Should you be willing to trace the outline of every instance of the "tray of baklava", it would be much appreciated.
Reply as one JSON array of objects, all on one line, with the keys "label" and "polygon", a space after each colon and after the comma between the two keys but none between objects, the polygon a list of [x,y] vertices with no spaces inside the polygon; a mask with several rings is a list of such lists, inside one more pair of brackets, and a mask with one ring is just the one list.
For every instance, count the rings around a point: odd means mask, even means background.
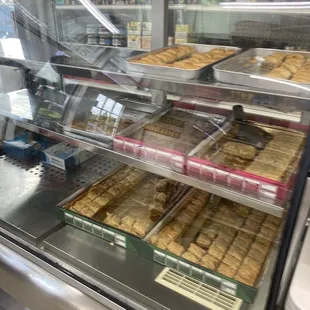
[{"label": "tray of baklava", "polygon": [[148,53],[141,54],[127,59],[126,64],[128,73],[136,73],[153,75],[158,76],[163,76],[168,78],[187,79],[198,79],[202,74],[205,69],[210,68],[215,64],[238,53],[241,49],[236,47],[215,45],[191,44],[179,44],[169,47],[161,48]]},{"label": "tray of baklava", "polygon": [[285,201],[289,194],[299,161],[305,138],[305,133],[282,127],[255,122],[253,124],[271,134],[271,139],[263,149],[258,149],[252,145],[243,143],[239,140],[234,139],[234,125],[229,126],[222,131],[218,131],[213,137],[201,142],[188,156],[186,166],[188,175],[206,181],[215,183],[226,186],[232,189],[255,195],[258,194],[263,198],[267,199],[272,202],[278,202]]},{"label": "tray of baklava", "polygon": [[71,107],[64,119],[60,124],[66,134],[72,136],[81,138],[87,141],[90,139],[105,143],[112,145],[113,138],[117,133],[121,133],[132,125],[153,114],[165,109],[161,106],[149,104],[134,100],[128,99],[119,99],[113,100],[105,96],[99,96],[98,101],[89,101],[77,108]]},{"label": "tray of baklava", "polygon": [[92,185],[81,189],[57,205],[58,209],[90,220],[98,225],[103,225],[143,238],[163,216],[185,193],[188,188],[187,186],[166,178],[161,178],[153,174],[128,166],[122,166],[106,176]]},{"label": "tray of baklava", "polygon": [[174,212],[154,228],[153,233],[146,240],[156,248],[163,250],[204,269],[210,270],[217,274],[236,281],[243,285],[257,288],[262,280],[266,270],[270,263],[270,258],[274,251],[274,247],[278,239],[281,223],[281,219],[237,203],[214,196],[210,199],[207,193],[194,189],[191,196],[181,202]]},{"label": "tray of baklava", "polygon": [[256,48],[247,51],[230,59],[224,61],[214,66],[214,75],[217,80],[224,83],[243,85],[257,88],[258,87],[263,89],[283,92],[287,92],[295,94],[303,94],[309,96],[310,78],[310,53],[302,51],[288,51],[272,49]]},{"label": "tray of baklava", "polygon": [[156,114],[153,118],[149,118],[147,122],[143,122],[132,127],[121,135],[117,135],[114,140],[114,150],[126,154],[133,156],[142,160],[163,166],[183,174],[186,157],[186,155],[202,141],[210,136],[225,124],[226,118],[222,116],[193,110],[175,107],[171,107],[161,113]]}]

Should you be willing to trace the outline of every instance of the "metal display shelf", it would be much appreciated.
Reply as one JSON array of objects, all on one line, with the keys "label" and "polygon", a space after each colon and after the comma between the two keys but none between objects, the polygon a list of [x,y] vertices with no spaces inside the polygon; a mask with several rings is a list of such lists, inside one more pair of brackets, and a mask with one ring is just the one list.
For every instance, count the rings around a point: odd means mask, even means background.
[{"label": "metal display shelf", "polygon": [[286,206],[279,205],[266,201],[261,200],[259,197],[246,195],[239,192],[230,190],[220,186],[202,181],[179,173],[175,172],[163,167],[146,162],[140,160],[114,151],[106,148],[98,144],[86,142],[58,132],[49,130],[26,122],[11,120],[11,122],[16,125],[34,132],[53,138],[57,140],[66,142],[73,145],[114,160],[130,165],[134,166],[143,170],[169,178],[222,197],[264,212],[274,215],[278,217],[282,217],[285,210]]},{"label": "metal display shelf", "polygon": [[0,184],[0,195],[1,199],[0,208],[0,225],[13,233],[26,239],[33,244],[40,242],[45,236],[59,228],[61,224],[58,219],[57,221],[55,208],[56,204],[67,197],[78,189],[86,185],[95,181],[113,169],[119,166],[119,162],[99,156],[91,158],[80,166],[78,170],[68,172],[41,163],[37,160],[31,162],[13,159],[5,155],[0,157],[0,169],[1,173]]},{"label": "metal display shelf", "polygon": [[[192,96],[198,98],[204,98],[215,101],[234,101],[232,94],[235,92],[244,92],[254,97],[259,101],[262,101],[261,105],[265,105],[271,108],[283,111],[310,111],[309,96],[305,88],[300,94],[297,93],[293,95],[288,92],[279,92],[270,90],[266,91],[259,88],[252,88],[238,85],[218,83],[214,81],[204,80],[182,80],[170,79],[158,76],[143,75],[136,73],[127,74],[119,72],[105,71],[100,68],[86,66],[86,62],[79,65],[51,63],[53,71],[56,70],[63,75],[72,76],[76,76],[80,73],[83,78],[85,73],[90,76],[96,76],[91,81],[99,83],[104,80],[107,83],[131,86],[141,88],[145,88],[162,91],[180,96]],[[0,65],[28,68],[35,71],[42,69],[48,63],[44,62],[34,61],[31,59],[24,59],[0,55]]]},{"label": "metal display shelf", "polygon": [[[119,4],[121,5],[95,5],[96,7],[97,8],[101,10],[132,10],[151,9],[151,5],[134,5],[136,4],[128,5],[123,5]],[[59,10],[85,10],[85,7],[82,5],[56,5],[56,8]]]}]

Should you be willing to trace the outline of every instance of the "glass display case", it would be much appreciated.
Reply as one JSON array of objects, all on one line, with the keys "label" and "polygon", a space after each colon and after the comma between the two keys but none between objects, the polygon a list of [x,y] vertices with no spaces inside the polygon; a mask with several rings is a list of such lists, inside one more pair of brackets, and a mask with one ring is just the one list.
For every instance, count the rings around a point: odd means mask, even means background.
[{"label": "glass display case", "polygon": [[[49,304],[51,309],[202,309],[274,309],[283,305],[305,229],[309,210],[309,107],[310,57],[307,18],[310,5],[306,2],[240,2],[143,0],[127,1],[74,0],[40,1],[15,0],[0,2],[0,10],[6,17],[0,28],[5,33],[0,40],[0,267],[1,288],[31,309],[39,309],[37,305]],[[21,294],[13,285],[20,278]],[[29,298],[34,293],[39,303]]]}]

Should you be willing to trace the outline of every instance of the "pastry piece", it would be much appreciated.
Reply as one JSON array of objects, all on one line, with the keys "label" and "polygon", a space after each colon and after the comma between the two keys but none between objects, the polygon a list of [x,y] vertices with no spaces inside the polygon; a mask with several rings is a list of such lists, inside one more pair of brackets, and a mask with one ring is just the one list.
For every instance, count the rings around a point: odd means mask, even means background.
[{"label": "pastry piece", "polygon": [[182,257],[183,258],[194,263],[198,263],[199,261],[194,255],[188,252],[187,252],[183,254]]},{"label": "pastry piece", "polygon": [[94,212],[86,207],[84,207],[84,208],[80,210],[80,214],[81,214],[87,217],[92,217],[94,214]]},{"label": "pastry piece", "polygon": [[257,223],[257,222],[249,220],[250,219],[247,219],[243,227],[242,227],[243,229],[253,233],[258,233],[260,229],[260,224]]},{"label": "pastry piece", "polygon": [[251,248],[247,254],[248,257],[252,258],[258,262],[258,263],[262,264],[264,262],[265,258],[265,254],[262,252],[256,249]]},{"label": "pastry piece", "polygon": [[239,231],[237,235],[237,238],[243,240],[248,247],[253,241],[253,235],[245,233],[246,232]]},{"label": "pastry piece", "polygon": [[241,249],[237,247],[232,245],[229,249],[227,253],[228,254],[232,256],[241,261],[244,258],[245,254],[246,254],[244,249]]},{"label": "pastry piece", "polygon": [[276,225],[279,226],[281,222],[281,218],[276,217],[271,215],[268,215],[266,219],[267,220],[270,222],[271,222]]},{"label": "pastry piece", "polygon": [[156,246],[164,250],[166,250],[168,246],[172,241],[172,239],[168,237],[164,237],[160,236],[159,237],[157,241]]},{"label": "pastry piece", "polygon": [[108,198],[104,197],[100,196],[102,197],[98,197],[93,201],[96,203],[102,208],[106,206],[110,201]]},{"label": "pastry piece", "polygon": [[165,192],[167,190],[168,186],[168,179],[163,179],[158,181],[157,181],[155,185],[155,190],[158,192]]},{"label": "pastry piece", "polygon": [[154,201],[157,202],[161,203],[163,205],[165,204],[167,200],[167,196],[166,194],[162,192],[159,192],[155,194],[154,197]]},{"label": "pastry piece", "polygon": [[223,259],[223,262],[227,265],[231,267],[232,269],[236,271],[239,267],[241,263],[242,262],[233,256],[229,254],[226,254]]},{"label": "pastry piece", "polygon": [[233,278],[236,280],[249,286],[254,286],[255,281],[251,280],[245,279],[241,276],[238,274]]},{"label": "pastry piece", "polygon": [[179,231],[174,230],[173,228],[168,225],[164,228],[163,229],[160,233],[160,234],[168,237],[172,240],[176,240],[179,236]]},{"label": "pastry piece", "polygon": [[156,124],[148,124],[143,127],[146,130],[154,132],[158,134],[159,134],[171,137],[177,139],[181,138],[180,137],[180,133],[163,127],[155,125]]},{"label": "pastry piece", "polygon": [[271,241],[263,236],[256,236],[255,240],[261,244],[262,244],[268,248],[269,250],[271,243]]},{"label": "pastry piece", "polygon": [[83,202],[79,201],[75,202],[71,207],[72,209],[79,212],[80,211],[85,207],[85,204]]},{"label": "pastry piece", "polygon": [[133,226],[133,230],[138,236],[143,237],[147,234],[148,231],[150,226],[149,223],[141,221],[136,221],[134,225]]},{"label": "pastry piece", "polygon": [[265,238],[269,240],[273,240],[275,235],[275,232],[268,228],[262,227],[259,232],[258,236],[261,237]]},{"label": "pastry piece", "polygon": [[258,273],[254,270],[249,268],[248,266],[244,265],[242,266],[241,266],[237,273],[239,276],[246,280],[250,281],[251,283],[255,283],[256,279],[257,279]]},{"label": "pastry piece", "polygon": [[258,217],[254,214],[250,214],[247,218],[247,220],[253,221],[259,224],[260,226],[264,220],[264,218]]},{"label": "pastry piece", "polygon": [[231,156],[237,156],[248,160],[252,160],[257,155],[257,151],[256,148],[250,145],[243,144],[235,142],[227,142],[222,146],[221,150],[225,153],[227,153]]},{"label": "pastry piece", "polygon": [[219,260],[215,257],[211,255],[207,254],[206,255],[202,257],[200,264],[204,267],[208,269],[215,270],[217,267],[219,263]]},{"label": "pastry piece", "polygon": [[233,277],[235,273],[235,270],[230,267],[231,266],[224,264],[226,263],[221,263],[217,269],[217,273],[218,272],[228,277]]},{"label": "pastry piece", "polygon": [[122,220],[122,224],[127,224],[125,225],[133,226],[136,220],[136,219],[133,218],[133,217],[126,215],[128,216],[125,216]]},{"label": "pastry piece", "polygon": [[130,233],[135,234],[135,231],[134,233],[132,225],[129,225],[125,223],[122,223],[119,228],[124,231]]},{"label": "pastry piece", "polygon": [[187,251],[195,256],[200,260],[206,253],[207,252],[195,244],[193,243],[191,243],[190,246]]},{"label": "pastry piece", "polygon": [[242,217],[247,217],[251,211],[251,209],[249,207],[237,204],[236,206],[236,210],[237,214],[241,216]]},{"label": "pastry piece", "polygon": [[88,198],[92,201],[96,199],[102,192],[102,190],[98,188],[91,188],[88,193],[87,195],[87,199]]},{"label": "pastry piece", "polygon": [[261,228],[266,228],[274,232],[275,234],[278,229],[278,226],[271,222],[267,220],[265,220],[262,225]]},{"label": "pastry piece", "polygon": [[264,65],[272,68],[278,67],[282,62],[282,59],[280,59],[277,57],[275,57],[271,55],[264,57]]},{"label": "pastry piece", "polygon": [[98,204],[94,201],[90,203],[89,202],[88,207],[89,209],[94,212],[94,214],[98,212],[101,208],[99,204]]},{"label": "pastry piece", "polygon": [[159,238],[159,235],[154,235],[150,237],[149,242],[154,245],[158,242]]},{"label": "pastry piece", "polygon": [[212,245],[213,245],[220,249],[221,251],[226,252],[227,248],[228,250],[229,244],[223,237],[224,236],[218,236],[214,241]]},{"label": "pastry piece", "polygon": [[260,270],[262,265],[258,261],[251,257],[246,257],[243,262],[243,265],[248,266],[248,268],[252,269],[253,270],[258,274]]},{"label": "pastry piece", "polygon": [[200,233],[196,241],[197,245],[198,245],[204,249],[208,249],[212,243],[213,240],[211,239],[203,233]]},{"label": "pastry piece", "polygon": [[220,249],[214,245],[212,244],[209,249],[208,251],[208,255],[209,254],[215,257],[220,260],[222,260],[223,257],[225,253]]},{"label": "pastry piece", "polygon": [[177,243],[173,241],[168,245],[167,249],[168,251],[178,256],[180,256],[185,252],[184,247]]},{"label": "pastry piece", "polygon": [[263,254],[265,256],[267,255],[269,248],[270,247],[268,247],[256,240],[256,241],[253,242],[250,249],[256,250]]},{"label": "pastry piece", "polygon": [[107,216],[104,221],[105,224],[118,228],[120,227],[121,221],[121,220],[117,215],[113,214],[107,213]]},{"label": "pastry piece", "polygon": [[161,203],[155,202],[149,205],[149,215],[150,217],[153,221],[157,221],[160,217],[161,218],[165,212],[165,210]]},{"label": "pastry piece", "polygon": [[252,239],[242,239],[238,237],[236,237],[233,242],[233,246],[234,245],[242,249],[248,249],[252,241],[250,240]]}]

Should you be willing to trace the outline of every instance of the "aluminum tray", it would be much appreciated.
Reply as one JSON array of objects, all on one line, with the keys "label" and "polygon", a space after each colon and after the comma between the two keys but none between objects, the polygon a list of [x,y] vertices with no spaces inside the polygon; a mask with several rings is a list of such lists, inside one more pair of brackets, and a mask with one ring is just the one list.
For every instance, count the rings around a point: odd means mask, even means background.
[{"label": "aluminum tray", "polygon": [[[135,60],[139,60],[144,57],[151,53],[144,53],[137,56],[135,56],[126,60],[126,66],[128,74],[133,73],[137,73],[158,76],[169,78],[185,79],[186,80],[196,79],[200,78],[203,72],[208,68],[212,69],[213,65],[233,56],[233,55],[229,56],[211,64],[205,66],[200,69],[192,70],[165,67],[154,65],[131,63],[131,61]],[[197,52],[207,52],[215,48],[219,48],[232,49],[236,50],[236,53],[240,53],[241,49],[236,47],[231,46],[213,45],[191,44],[180,44],[176,45],[171,46],[176,47],[181,45],[185,45],[194,47]],[[171,48],[170,46],[152,51],[151,54],[156,54],[162,52]]]},{"label": "aluminum tray", "polygon": [[[168,267],[176,269],[198,280],[227,292],[232,295],[236,296],[249,303],[253,303],[258,291],[261,287],[265,279],[267,273],[275,256],[276,249],[279,242],[281,232],[283,228],[283,223],[280,224],[277,232],[275,238],[271,241],[272,243],[265,260],[261,267],[261,270],[257,278],[256,282],[253,286],[249,286],[232,278],[230,278],[216,271],[209,269],[197,264],[193,263],[166,250],[163,250],[150,244],[149,245],[153,250],[153,257],[148,257],[155,261]],[[191,190],[162,220],[154,228],[143,240],[148,242],[152,235],[158,233],[163,228],[165,224],[169,222],[192,196],[195,190]],[[206,212],[208,208],[217,206],[221,200],[221,198],[217,196],[210,196],[206,209],[201,211],[200,215],[197,219],[201,228],[208,219]],[[190,227],[189,232],[191,236],[198,232],[196,227],[193,234]],[[192,241],[191,240],[184,241],[188,244]]]},{"label": "aluminum tray", "polygon": [[[131,126],[122,134],[117,134],[114,140],[114,151],[122,153],[149,162],[166,167],[180,173],[184,173],[184,168],[186,161],[186,154],[181,151],[173,149],[170,145],[163,147],[152,143],[151,141],[147,143],[132,137],[139,130],[146,124],[154,122],[164,115],[172,111],[183,111],[187,113],[195,115],[199,118],[207,120],[211,119],[220,126],[224,125],[226,121],[225,117],[219,115],[176,107],[170,107],[159,112],[153,115],[150,118],[146,118],[140,122]],[[215,132],[220,130],[215,128],[214,131]]]},{"label": "aluminum tray", "polygon": [[310,93],[310,84],[293,82],[289,80],[269,78],[263,75],[268,71],[264,71],[259,64],[249,64],[250,60],[255,57],[265,57],[275,52],[282,52],[288,54],[298,53],[310,58],[310,52],[288,51],[273,49],[254,48],[256,49],[251,49],[239,55],[237,55],[213,66],[214,72],[214,77],[220,82],[224,83],[241,85],[258,88],[293,94],[296,95],[309,97]]},{"label": "aluminum tray", "polygon": [[[135,123],[154,113],[165,108],[157,105],[147,104],[135,101],[122,101],[122,104],[126,107],[122,115],[131,120]],[[89,132],[71,127],[67,125],[59,124],[63,129],[64,133],[70,136],[77,137],[77,136],[85,138],[86,142],[89,142],[89,140],[96,140],[105,144],[109,147],[113,146],[112,145],[113,135],[101,134]],[[117,134],[121,134],[127,130],[131,125],[121,131]]]},{"label": "aluminum tray", "polygon": [[[70,205],[77,200],[82,199],[89,189],[107,180],[120,171],[127,165],[121,164],[119,167],[114,169],[109,173],[99,180],[94,183],[80,189],[59,203],[57,204],[57,208],[62,214],[64,213],[70,216],[77,217],[89,223],[80,227],[89,232],[94,232],[83,228],[93,225],[92,224],[110,229],[111,227],[112,231],[117,231],[121,233],[126,236],[127,234],[132,235],[124,231],[111,225],[106,224],[102,221],[106,218],[106,215],[102,216],[101,213],[106,212],[113,211],[109,209],[111,208],[115,209],[115,214],[119,215],[119,213],[125,213],[128,211],[128,207],[124,205],[120,207],[117,205],[120,205],[129,198],[131,194],[137,192],[139,187],[141,187],[143,182],[152,178],[156,177],[154,174],[148,173],[145,174],[130,192],[107,205],[106,207],[101,209],[90,218],[83,215],[79,213],[69,210]],[[169,213],[171,209],[174,209],[174,205],[179,203],[179,200],[183,200],[183,196],[186,195],[187,191],[190,190],[188,186],[182,183],[178,183],[176,190],[167,205],[166,213],[161,217],[163,218],[168,211]],[[131,216],[139,219],[139,211],[141,214],[141,207],[136,209],[136,214]],[[159,220],[154,221],[154,225],[149,229],[150,232]],[[144,206],[147,210],[146,212],[148,213],[148,207]],[[136,238],[140,238],[138,236],[134,235]],[[66,221],[70,224],[73,223]],[[137,202],[138,206],[139,204],[138,200]],[[116,207],[112,207],[116,204]]]}]

